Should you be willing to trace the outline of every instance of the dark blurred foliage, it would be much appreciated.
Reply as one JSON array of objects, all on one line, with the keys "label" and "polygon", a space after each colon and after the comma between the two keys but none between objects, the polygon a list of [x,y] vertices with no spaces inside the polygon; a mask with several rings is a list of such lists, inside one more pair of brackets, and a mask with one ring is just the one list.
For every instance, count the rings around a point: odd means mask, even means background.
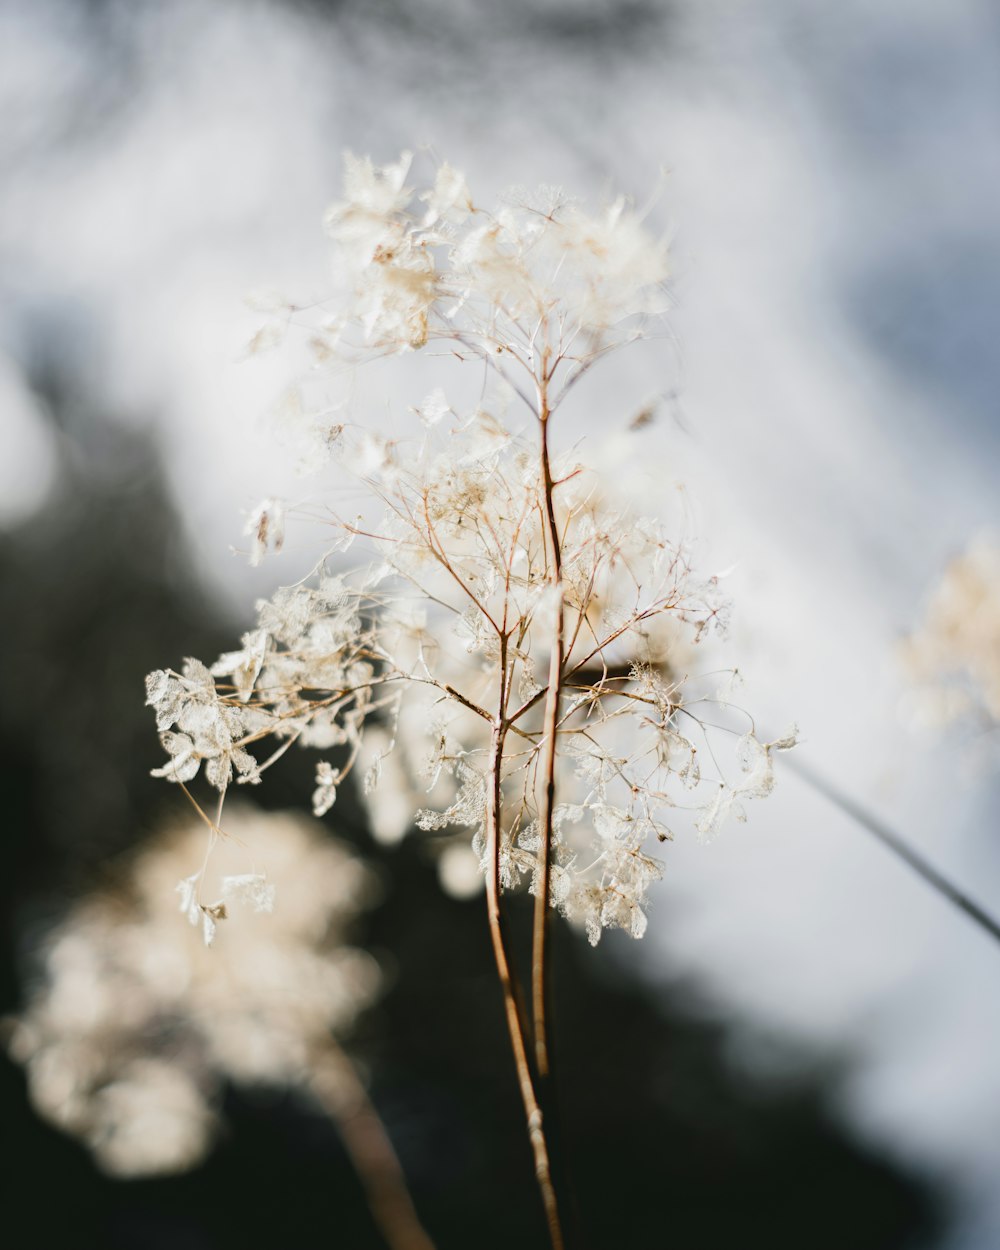
[{"label": "dark blurred foliage", "polygon": [[[49,363],[34,378],[60,425],[65,463],[56,493],[44,512],[0,541],[4,636],[0,654],[0,782],[7,835],[3,895],[3,1012],[17,1010],[24,976],[44,929],[77,893],[105,879],[116,854],[140,843],[164,816],[184,810],[181,792],[147,776],[161,756],[142,692],[143,674],[191,653],[208,658],[230,644],[241,623],[222,620],[185,576],[185,554],[150,442],[73,409],[77,391]],[[736,1073],[726,1058],[732,1028],[697,1019],[678,992],[646,985],[634,971],[634,947],[611,940],[594,952],[560,925],[556,939],[557,1039],[565,1150],[584,1244],[594,1249],[666,1244],[692,1250],[766,1246],[768,1250],[883,1250],[931,1245],[942,1220],[940,1203],[920,1179],[903,1173],[851,1139],[825,1108],[832,1075],[796,1065],[797,1077],[762,1085]],[[417,1206],[441,1250],[545,1247],[546,1241],[492,963],[482,899],[460,904],[443,896],[419,835],[390,850],[373,843],[346,795],[331,825],[379,866],[385,897],[355,936],[379,954],[390,976],[387,996],[360,1024],[350,1046],[371,1074],[371,1091],[410,1178]],[[31,1230],[33,1245],[110,1249],[341,1246],[356,1250],[379,1246],[358,1182],[331,1124],[297,1097],[282,1091],[230,1090],[226,1112],[230,1131],[206,1165],[185,1177],[115,1183],[96,1172],[83,1148],[36,1120],[27,1102],[22,1073],[3,1060],[6,1226]],[[312,760],[298,751],[253,796],[269,807],[303,806],[310,789]],[[528,918],[514,906],[514,929]]]}]

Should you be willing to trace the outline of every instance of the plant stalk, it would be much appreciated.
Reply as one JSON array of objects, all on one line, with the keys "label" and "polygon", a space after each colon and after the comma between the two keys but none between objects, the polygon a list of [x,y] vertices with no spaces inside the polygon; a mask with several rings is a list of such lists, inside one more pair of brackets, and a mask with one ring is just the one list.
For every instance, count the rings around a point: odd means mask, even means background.
[{"label": "plant stalk", "polygon": [[1000,921],[988,912],[909,844],[907,840],[855,800],[793,756],[783,760],[786,767],[871,835],[950,903],[975,923],[984,932],[996,942],[1000,943]]},{"label": "plant stalk", "polygon": [[310,1088],[322,1107],[336,1123],[342,1141],[365,1191],[370,1211],[390,1250],[435,1250],[434,1243],[421,1224],[411,1198],[403,1171],[385,1127],[351,1061],[331,1038],[328,1044],[313,1056]]},{"label": "plant stalk", "polygon": [[550,666],[543,718],[543,785],[539,815],[540,844],[538,873],[535,890],[532,951],[532,1012],[536,1069],[543,1084],[547,1082],[551,1068],[548,1019],[549,982],[548,969],[548,947],[553,829],[556,789],[557,732],[564,662],[564,615],[562,601],[562,555],[555,515],[553,494],[554,490],[548,443],[548,423],[550,415],[542,388],[539,399],[539,416],[541,431],[541,468],[544,496],[544,527],[549,563],[549,582],[559,597],[550,652]]},{"label": "plant stalk", "polygon": [[490,783],[487,813],[489,871],[487,875],[487,911],[494,956],[503,995],[507,1023],[535,1166],[535,1173],[541,1194],[553,1250],[564,1250],[564,1242],[542,1113],[531,1072],[524,1026],[518,1006],[508,950],[502,926],[500,907],[500,864],[502,813],[501,772],[506,726],[501,710],[493,729],[489,768]]}]

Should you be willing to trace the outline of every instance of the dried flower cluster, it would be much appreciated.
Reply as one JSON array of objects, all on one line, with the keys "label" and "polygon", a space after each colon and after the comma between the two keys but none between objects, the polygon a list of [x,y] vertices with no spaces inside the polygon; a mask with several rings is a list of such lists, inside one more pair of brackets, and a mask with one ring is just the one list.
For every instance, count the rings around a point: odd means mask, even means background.
[{"label": "dried flower cluster", "polygon": [[[342,1033],[379,992],[380,975],[371,957],[342,943],[343,930],[372,895],[371,874],[307,817],[255,814],[243,807],[231,814],[245,849],[232,838],[219,851],[213,874],[220,876],[218,909],[240,909],[241,915],[208,952],[197,932],[177,928],[176,876],[204,848],[201,823],[162,837],[136,856],[121,890],[92,895],[73,908],[48,936],[38,987],[11,1035],[11,1053],[27,1067],[31,1097],[40,1114],[85,1141],[105,1171],[122,1177],[172,1172],[191,1167],[205,1155],[219,1126],[215,1106],[222,1081],[301,1086],[337,1072],[351,1097],[350,1075],[330,1033]],[[272,915],[255,914],[271,900],[259,874],[245,871],[250,850],[265,861],[283,899]]]},{"label": "dried flower cluster", "polygon": [[951,561],[929,600],[922,625],[903,643],[903,658],[919,690],[915,707],[921,718],[935,724],[946,724],[963,717],[979,721],[993,730],[1000,725],[1000,543],[985,535],[972,543],[966,551]]},{"label": "dried flower cluster", "polygon": [[[690,641],[725,623],[728,608],[715,580],[692,574],[688,544],[672,540],[658,519],[634,514],[573,459],[552,457],[538,443],[567,392],[600,355],[643,335],[647,318],[662,309],[666,252],[621,200],[592,216],[556,192],[516,193],[494,214],[474,207],[463,177],[444,164],[431,187],[418,195],[407,185],[410,158],[385,168],[348,156],[345,197],[325,219],[349,288],[312,334],[324,357],[413,350],[444,341],[463,359],[481,359],[522,400],[534,431],[517,431],[486,405],[458,413],[439,389],[416,408],[413,440],[389,441],[371,430],[339,425],[327,431],[341,461],[382,502],[383,517],[371,526],[338,521],[340,551],[362,533],[377,559],[354,576],[328,570],[259,604],[257,628],[209,668],[197,661],[150,675],[147,691],[170,761],[156,773],[175,782],[190,782],[200,769],[221,794],[232,781],[252,782],[293,742],[337,754],[317,766],[314,812],[323,815],[360,758],[377,831],[466,829],[486,871],[491,728],[502,722],[500,866],[503,886],[539,888],[539,864],[548,863],[550,901],[597,940],[606,926],[642,936],[646,889],[662,872],[649,847],[670,838],[673,809],[696,808],[698,830],[707,835],[772,787],[771,752],[792,742],[760,743],[751,729],[739,736],[728,779],[718,771],[719,745],[707,739],[703,715],[719,683],[689,679]],[[548,744],[543,714],[558,650],[557,803],[548,814],[551,846],[540,848],[538,792]],[[250,517],[254,561],[283,537],[285,518],[281,501],[268,500]],[[256,750],[267,738],[277,747],[264,758]]]},{"label": "dried flower cluster", "polygon": [[[221,832],[222,802],[230,783],[254,783],[294,743],[330,754],[317,765],[313,809],[328,813],[349,773],[360,773],[381,836],[398,837],[414,825],[437,841],[448,865],[461,837],[483,870],[492,942],[538,1179],[555,1250],[563,1241],[543,1119],[551,1110],[546,1015],[549,917],[557,909],[596,941],[608,927],[643,936],[648,889],[663,870],[654,853],[685,809],[702,834],[712,835],[728,816],[745,819],[743,801],[772,791],[772,753],[792,746],[795,734],[762,743],[751,719],[716,692],[721,674],[691,676],[696,642],[725,624],[728,608],[715,579],[693,573],[689,543],[615,496],[614,489],[554,443],[563,433],[564,401],[598,360],[643,336],[665,307],[666,248],[622,199],[593,215],[552,189],[513,193],[492,213],[475,204],[462,175],[444,164],[420,193],[409,184],[411,159],[383,167],[348,156],[345,197],[326,214],[341,289],[328,305],[308,311],[269,296],[255,302],[273,315],[251,343],[251,352],[281,341],[292,326],[304,326],[317,364],[345,366],[424,351],[448,364],[477,362],[484,382],[474,403],[436,388],[410,414],[410,433],[391,439],[356,421],[345,403],[320,405],[310,419],[303,382],[284,413],[308,431],[307,458],[315,468],[337,459],[381,513],[348,520],[329,514],[336,536],[312,576],[259,604],[256,628],[210,667],[196,661],[149,675],[147,692],[170,761],[156,773],[185,787],[201,771],[220,795],[212,827]],[[521,886],[535,895],[530,1019],[520,1003],[503,924],[501,893]],[[287,508],[272,498],[247,522],[253,562],[283,542]],[[184,883],[193,918],[217,919],[200,873]],[[371,551],[370,563],[347,574],[342,553],[357,540]]]}]

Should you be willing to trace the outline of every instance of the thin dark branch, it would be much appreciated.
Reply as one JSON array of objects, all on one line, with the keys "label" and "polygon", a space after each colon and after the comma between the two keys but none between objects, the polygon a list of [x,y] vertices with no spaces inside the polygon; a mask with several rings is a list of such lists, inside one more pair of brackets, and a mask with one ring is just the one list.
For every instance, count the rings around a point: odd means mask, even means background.
[{"label": "thin dark branch", "polygon": [[782,764],[874,837],[950,903],[965,914],[996,942],[1000,943],[1000,923],[914,849],[905,838],[882,821],[857,801],[823,778],[792,755],[782,755]]}]

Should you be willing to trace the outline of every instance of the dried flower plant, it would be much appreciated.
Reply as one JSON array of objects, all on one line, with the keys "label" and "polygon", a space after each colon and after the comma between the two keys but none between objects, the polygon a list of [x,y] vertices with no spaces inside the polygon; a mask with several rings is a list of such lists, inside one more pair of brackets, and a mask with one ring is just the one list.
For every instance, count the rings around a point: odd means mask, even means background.
[{"label": "dried flower plant", "polygon": [[[689,542],[671,535],[660,519],[635,513],[605,481],[554,445],[564,401],[598,360],[648,335],[665,308],[666,247],[622,199],[593,215],[552,189],[514,193],[493,213],[475,206],[463,177],[445,164],[419,195],[409,184],[410,156],[384,168],[348,155],[345,196],[326,216],[343,290],[309,322],[309,342],[319,362],[345,365],[422,350],[482,365],[495,384],[475,405],[455,405],[437,388],[414,411],[412,438],[391,440],[340,412],[305,419],[301,389],[290,404],[315,464],[333,458],[364,485],[382,514],[370,522],[329,517],[337,536],[313,576],[259,604],[257,627],[210,667],[196,661],[149,675],[147,692],[169,760],[156,774],[186,787],[200,771],[219,794],[219,811],[208,823],[220,831],[221,803],[231,782],[254,783],[293,743],[334,754],[317,765],[313,812],[327,813],[349,773],[361,773],[378,834],[399,837],[410,827],[470,842],[485,878],[489,921],[513,1050],[553,1246],[563,1245],[543,1113],[551,1115],[547,1005],[549,917],[556,910],[584,928],[593,944],[608,927],[643,936],[648,888],[663,872],[655,849],[673,836],[674,816],[689,810],[701,834],[712,835],[728,816],[745,819],[744,799],[767,796],[773,786],[772,755],[795,741],[760,742],[748,715],[736,730],[727,699],[716,695],[720,674],[693,675],[694,646],[711,631],[724,629],[728,607],[715,578],[695,576]],[[535,895],[530,1013],[521,1007],[501,912],[501,894],[520,886]],[[254,562],[284,539],[285,507],[269,499],[248,520]],[[310,316],[290,302],[268,296],[255,302],[273,314],[250,348],[275,344]],[[217,920],[200,873],[187,881],[192,915]],[[341,553],[358,538],[375,552],[371,565],[346,574]],[[505,397],[521,407],[523,429],[503,417]]]},{"label": "dried flower plant", "polygon": [[[209,878],[218,884],[218,901],[195,917],[196,922],[240,914],[209,951],[198,929],[178,930],[176,878],[205,849],[201,823],[165,832],[134,857],[119,888],[92,894],[76,905],[48,935],[37,986],[24,1013],[12,1025],[9,1050],[26,1068],[32,1102],[43,1117],[85,1142],[104,1171],[120,1177],[169,1174],[192,1168],[207,1154],[220,1126],[217,1104],[222,1081],[302,1088],[335,1120],[369,1194],[373,1212],[395,1250],[427,1250],[431,1244],[416,1220],[397,1160],[354,1067],[336,1040],[380,993],[381,973],[370,955],[344,943],[345,930],[375,896],[372,872],[306,816],[259,813],[243,805],[230,813],[230,836],[214,855]],[[190,882],[182,881],[180,911],[190,912]],[[251,853],[268,864],[268,882],[254,870]],[[281,891],[281,905],[270,914],[274,888]]]},{"label": "dried flower plant", "polygon": [[977,721],[994,733],[1000,724],[1000,542],[984,534],[950,562],[930,598],[920,627],[903,642],[903,658],[917,688],[913,706],[921,719],[940,726],[964,718]]}]

